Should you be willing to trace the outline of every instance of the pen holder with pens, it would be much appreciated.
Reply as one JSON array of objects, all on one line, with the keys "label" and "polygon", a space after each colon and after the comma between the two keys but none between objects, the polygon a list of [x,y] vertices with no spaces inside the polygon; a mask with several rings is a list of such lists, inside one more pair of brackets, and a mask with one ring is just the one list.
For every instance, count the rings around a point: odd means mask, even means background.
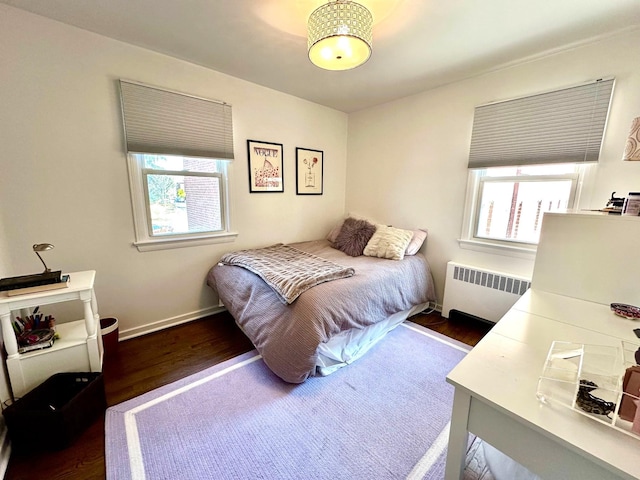
[{"label": "pen holder with pens", "polygon": [[58,337],[56,333],[55,322],[53,315],[45,315],[39,311],[39,307],[36,307],[31,314],[21,316],[16,316],[12,323],[18,344],[18,353],[26,353],[30,351],[47,348],[53,345],[54,341]]}]

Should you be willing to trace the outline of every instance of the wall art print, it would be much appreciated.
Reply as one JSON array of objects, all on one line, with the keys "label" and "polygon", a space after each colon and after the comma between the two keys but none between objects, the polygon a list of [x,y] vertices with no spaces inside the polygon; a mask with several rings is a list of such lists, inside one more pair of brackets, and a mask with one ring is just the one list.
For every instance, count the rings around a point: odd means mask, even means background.
[{"label": "wall art print", "polygon": [[250,193],[279,192],[284,192],[283,171],[283,146],[282,144],[252,140],[247,140],[249,169],[249,179]]},{"label": "wall art print", "polygon": [[296,188],[297,195],[322,195],[323,191],[323,151],[296,147],[296,177],[297,181]]}]

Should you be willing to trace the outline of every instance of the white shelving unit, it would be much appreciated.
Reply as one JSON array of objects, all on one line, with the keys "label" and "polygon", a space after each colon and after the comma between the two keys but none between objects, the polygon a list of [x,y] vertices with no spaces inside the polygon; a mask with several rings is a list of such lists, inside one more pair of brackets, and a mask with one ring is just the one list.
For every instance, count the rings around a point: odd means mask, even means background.
[{"label": "white shelving unit", "polygon": [[[95,270],[70,273],[70,282],[67,288],[9,297],[6,292],[0,292],[0,319],[5,347],[7,354],[6,363],[14,399],[20,397],[43,382],[53,374],[63,372],[96,372],[102,370],[103,345],[99,327],[99,317],[94,290]],[[23,316],[33,307],[64,302],[80,300],[83,304],[84,318],[76,321],[57,323],[56,328],[60,338],[54,342],[52,347],[20,354],[11,321],[12,312],[19,312]]]}]

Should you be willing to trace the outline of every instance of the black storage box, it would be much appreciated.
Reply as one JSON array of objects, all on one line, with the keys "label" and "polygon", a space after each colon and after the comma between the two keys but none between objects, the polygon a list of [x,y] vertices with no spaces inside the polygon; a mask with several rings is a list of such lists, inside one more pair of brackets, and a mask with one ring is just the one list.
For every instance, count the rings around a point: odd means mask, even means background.
[{"label": "black storage box", "polygon": [[72,444],[83,431],[106,410],[106,402],[103,375],[98,371],[88,373],[61,373],[53,375],[43,383],[6,408],[3,413],[13,448],[19,451],[38,449],[60,450]]}]

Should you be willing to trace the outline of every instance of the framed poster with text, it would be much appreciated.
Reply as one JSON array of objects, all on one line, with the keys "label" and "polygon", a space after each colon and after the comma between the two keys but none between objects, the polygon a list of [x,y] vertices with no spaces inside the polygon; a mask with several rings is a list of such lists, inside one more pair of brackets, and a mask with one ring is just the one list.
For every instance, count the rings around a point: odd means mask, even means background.
[{"label": "framed poster with text", "polygon": [[283,175],[283,145],[276,143],[266,142],[251,140],[247,140],[249,171],[249,181],[250,193],[279,192],[284,192]]}]

